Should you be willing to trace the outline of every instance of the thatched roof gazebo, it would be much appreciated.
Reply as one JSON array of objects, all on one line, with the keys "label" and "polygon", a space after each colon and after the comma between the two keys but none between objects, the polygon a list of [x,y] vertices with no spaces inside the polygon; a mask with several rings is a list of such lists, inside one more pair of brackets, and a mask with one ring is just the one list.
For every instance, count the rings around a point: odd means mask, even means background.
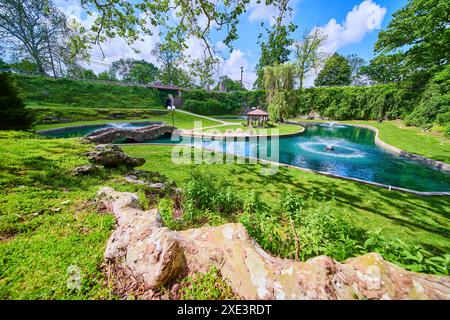
[{"label": "thatched roof gazebo", "polygon": [[247,113],[247,124],[248,126],[252,125],[257,124],[257,126],[261,126],[268,123],[269,115],[266,111],[259,109],[259,107]]}]

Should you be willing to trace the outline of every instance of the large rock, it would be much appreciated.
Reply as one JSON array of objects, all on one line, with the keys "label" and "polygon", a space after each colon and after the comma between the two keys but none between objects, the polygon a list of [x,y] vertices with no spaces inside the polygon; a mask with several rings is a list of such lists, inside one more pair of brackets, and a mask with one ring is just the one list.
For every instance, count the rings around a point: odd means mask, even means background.
[{"label": "large rock", "polygon": [[108,145],[98,145],[91,151],[87,155],[90,162],[101,165],[108,168],[114,168],[123,165],[129,168],[132,168],[143,165],[146,159],[142,158],[131,157],[124,153],[120,147],[116,145],[106,144]]},{"label": "large rock", "polygon": [[142,211],[137,204],[137,196],[131,193],[117,192],[109,188],[102,188],[99,192],[100,199],[110,207],[117,220],[117,228],[109,239],[105,253],[105,258],[118,264],[126,270],[129,276],[141,281],[149,288],[159,288],[183,274],[190,274],[200,271],[206,271],[212,266],[216,266],[220,271],[224,279],[228,280],[235,293],[245,299],[450,299],[450,277],[428,275],[410,272],[384,260],[381,256],[375,253],[369,253],[340,263],[327,256],[320,256],[304,262],[299,262],[273,257],[260,248],[248,234],[241,224],[231,223],[216,227],[207,227],[176,232],[163,227],[158,210]]},{"label": "large rock", "polygon": [[139,128],[107,128],[95,131],[85,136],[84,139],[90,142],[100,143],[105,144],[110,143],[114,143],[120,140],[124,140],[132,142],[143,142],[155,139],[159,137],[164,134],[172,133],[178,128],[164,124],[158,124],[156,125],[151,125]]}]

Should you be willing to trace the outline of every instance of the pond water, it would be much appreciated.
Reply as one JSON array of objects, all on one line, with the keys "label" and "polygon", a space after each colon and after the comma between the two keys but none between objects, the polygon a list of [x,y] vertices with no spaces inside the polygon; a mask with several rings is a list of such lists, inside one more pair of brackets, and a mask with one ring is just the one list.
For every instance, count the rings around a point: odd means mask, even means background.
[{"label": "pond water", "polygon": [[[419,191],[441,191],[450,192],[450,174],[412,160],[392,154],[375,145],[374,140],[374,132],[368,129],[351,126],[332,124],[307,124],[304,133],[294,136],[279,138],[277,162],[337,175]],[[267,159],[267,155],[272,155],[272,145],[271,140],[265,145],[253,139],[235,139],[230,141],[216,140],[208,138],[179,137],[173,140],[170,136],[164,136],[159,139],[147,142],[151,144],[165,143],[176,144],[195,144],[206,149],[245,156],[256,157]],[[70,129],[70,133],[57,133],[57,137],[81,136],[98,129],[107,127],[106,125],[102,125],[97,128]],[[141,123],[130,124],[130,129],[147,124]],[[55,136],[55,132],[47,135]],[[274,160],[270,156],[268,160]]]},{"label": "pond water", "polygon": [[[304,133],[300,135],[279,138],[279,158],[278,162],[342,176],[354,178],[423,192],[450,191],[450,174],[412,160],[392,154],[375,145],[374,140],[374,132],[368,129],[351,126],[322,124],[305,125],[306,129]],[[206,149],[246,156],[265,158],[267,154],[271,154],[272,145],[269,140],[266,146],[244,139],[227,142],[220,140],[203,139],[200,143],[197,139],[186,137],[180,137],[178,141],[173,141],[168,136],[148,143],[171,143],[200,144]]]}]

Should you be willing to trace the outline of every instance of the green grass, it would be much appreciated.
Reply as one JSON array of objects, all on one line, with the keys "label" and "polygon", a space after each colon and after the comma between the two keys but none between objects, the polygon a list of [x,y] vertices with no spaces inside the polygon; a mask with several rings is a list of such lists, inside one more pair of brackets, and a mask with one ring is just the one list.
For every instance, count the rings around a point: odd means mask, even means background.
[{"label": "green grass", "polygon": [[107,108],[81,108],[57,106],[53,104],[49,104],[45,107],[40,106],[35,103],[28,103],[27,108],[31,108],[36,115],[36,124],[46,124],[63,123],[79,121],[110,120],[121,120],[119,119],[136,120],[143,119],[157,115],[163,115],[168,113],[167,110],[151,109],[127,109]]},{"label": "green grass", "polygon": [[158,109],[163,107],[163,102],[161,98],[165,95],[160,95],[159,91],[154,89],[139,87],[130,87],[99,83],[88,81],[65,79],[54,79],[45,77],[33,76],[25,76],[15,74],[14,77],[19,88],[23,99],[26,104],[32,103],[36,106],[46,107],[49,103],[55,106],[85,108],[118,108],[122,109],[133,108],[154,108]]},{"label": "green grass", "polygon": [[[425,131],[420,128],[414,127],[407,127],[401,120],[393,121],[385,121],[381,123],[374,121],[364,121],[354,120],[352,121],[336,121],[336,123],[351,124],[360,124],[369,125],[378,128],[380,134],[379,138],[383,141],[391,145],[408,152],[420,155],[436,160],[450,163],[450,140],[445,137],[439,132],[433,132]],[[299,119],[292,119],[304,122],[307,120]],[[315,120],[309,122],[328,122]]]},{"label": "green grass", "polygon": [[[254,133],[271,135],[276,133],[281,135],[297,133],[302,131],[302,127],[295,125],[279,124],[275,126],[277,127],[264,129],[265,128],[254,128],[252,129]],[[234,130],[240,129],[244,131],[250,130],[250,128],[242,126],[239,122],[235,125],[225,125],[212,128],[203,129],[202,131],[206,133],[211,132],[217,131],[224,132],[227,130]]]},{"label": "green grass", "polygon": [[[0,132],[0,151],[2,158],[0,165],[0,299],[104,299],[115,298],[101,270],[105,245],[114,226],[113,215],[103,213],[93,201],[100,186],[109,186],[121,191],[137,192],[142,187],[125,183],[123,177],[124,172],[119,170],[109,170],[92,177],[75,177],[70,172],[75,166],[86,164],[88,160],[81,154],[89,149],[90,145],[80,143],[75,139],[51,139],[37,138],[32,135]],[[449,229],[450,197],[422,197],[390,191],[344,180],[335,179],[290,168],[280,167],[278,175],[266,176],[260,174],[261,165],[174,165],[171,160],[172,147],[150,145],[145,146],[127,146],[123,149],[133,156],[143,156],[147,161],[143,169],[160,172],[175,180],[180,187],[187,181],[190,173],[196,166],[202,171],[214,174],[245,194],[252,189],[262,191],[264,201],[271,206],[275,205],[282,191],[288,189],[306,197],[313,192],[318,196],[334,197],[341,211],[351,217],[354,225],[367,230],[383,229],[383,234],[390,237],[399,237],[409,244],[419,243],[434,251],[446,252],[450,250]],[[69,277],[67,269],[71,266],[77,266],[81,272],[81,290],[69,290],[66,283]],[[198,289],[203,287],[211,290],[213,296],[218,294],[208,276],[186,292],[196,296],[203,296]]]},{"label": "green grass", "polygon": [[[105,120],[83,121],[77,121],[66,123],[44,124],[40,124],[35,126],[35,130],[44,130],[64,127],[69,126],[78,126],[92,124],[104,124],[114,122],[128,122],[157,121],[161,121],[165,122],[170,125],[172,125],[172,116],[169,114],[159,116],[152,116],[131,120],[126,119],[114,120]],[[221,123],[214,121],[198,117],[188,114],[175,112],[174,118],[175,126],[180,129],[190,129],[194,128],[194,121],[201,121],[203,127],[217,125]]]},{"label": "green grass", "polygon": [[276,204],[282,191],[288,189],[306,197],[312,192],[329,197],[334,196],[340,209],[348,213],[354,225],[366,230],[383,229],[383,234],[392,237],[397,236],[408,243],[420,243],[427,247],[447,253],[450,248],[450,197],[420,197],[409,194],[397,192],[344,180],[332,178],[291,168],[279,167],[279,173],[271,176],[260,175],[261,165],[228,165],[224,164],[204,165],[174,165],[171,160],[171,146],[150,146],[127,146],[123,148],[126,152],[135,156],[144,157],[147,161],[143,168],[149,170],[155,170],[168,176],[181,184],[187,181],[190,173],[196,166],[203,171],[212,173],[239,189],[244,194],[252,189],[262,192],[264,200],[272,206]]}]

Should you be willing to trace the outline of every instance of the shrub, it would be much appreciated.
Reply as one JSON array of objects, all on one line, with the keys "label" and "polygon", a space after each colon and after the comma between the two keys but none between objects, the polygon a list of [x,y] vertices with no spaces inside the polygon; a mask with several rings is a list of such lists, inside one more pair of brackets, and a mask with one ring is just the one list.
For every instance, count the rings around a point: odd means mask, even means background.
[{"label": "shrub", "polygon": [[427,85],[417,107],[413,111],[413,112],[406,117],[406,124],[429,128],[436,122],[445,126],[450,123],[450,66],[448,66],[440,72],[434,75]]},{"label": "shrub", "polygon": [[5,130],[25,130],[31,128],[34,122],[34,114],[28,109],[26,109],[22,99],[18,95],[17,89],[10,74],[8,73],[0,73],[0,129]]},{"label": "shrub", "polygon": [[186,211],[192,213],[192,209],[207,210],[227,214],[231,214],[240,211],[242,208],[242,201],[235,190],[234,190],[224,182],[220,181],[214,176],[209,174],[205,174],[199,171],[193,171],[191,174],[190,179],[184,188],[184,202],[183,206]]},{"label": "shrub", "polygon": [[211,267],[207,273],[197,273],[191,277],[187,277],[180,282],[180,288],[178,292],[181,300],[233,300],[237,298],[229,284],[223,280],[221,275],[216,267]]}]

